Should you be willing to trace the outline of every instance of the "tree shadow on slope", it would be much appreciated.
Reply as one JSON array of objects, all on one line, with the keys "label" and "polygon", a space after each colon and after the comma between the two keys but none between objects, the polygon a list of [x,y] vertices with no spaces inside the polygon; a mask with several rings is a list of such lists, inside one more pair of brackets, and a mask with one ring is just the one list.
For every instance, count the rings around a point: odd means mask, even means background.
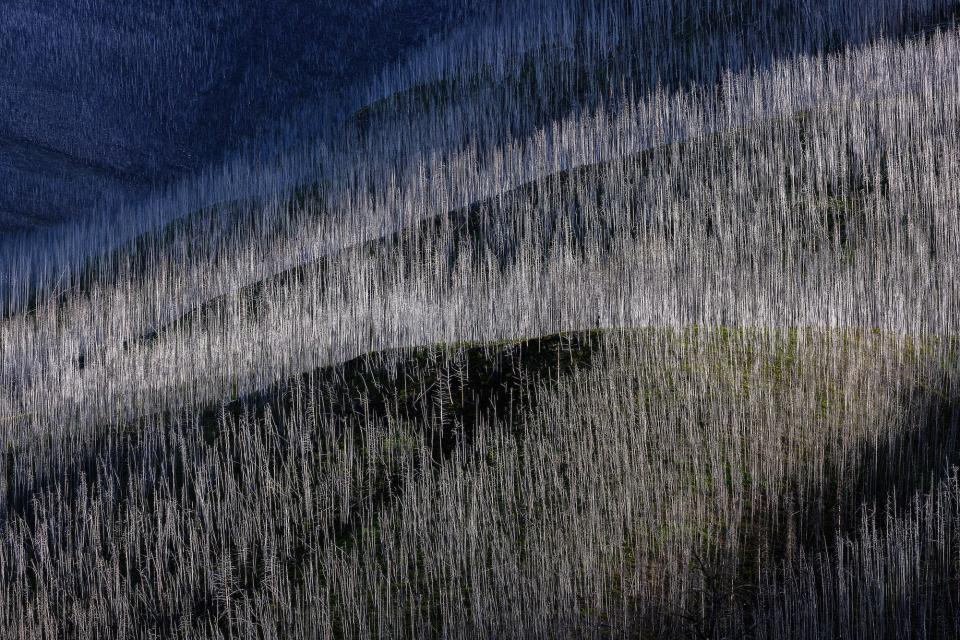
[{"label": "tree shadow on slope", "polygon": [[[891,430],[887,437],[864,441],[854,452],[829,451],[822,477],[811,486],[809,479],[795,478],[785,495],[764,496],[762,491],[751,521],[743,523],[737,558],[709,548],[694,552],[691,569],[701,584],[693,605],[664,613],[664,621],[671,629],[665,637],[675,637],[676,633],[704,639],[749,638],[762,621],[765,612],[759,608],[758,569],[775,572],[800,558],[835,553],[840,541],[858,539],[865,521],[881,536],[889,523],[910,510],[913,503],[948,479],[960,463],[960,373],[945,363],[934,363],[922,374],[925,380],[917,380],[899,392],[899,428]],[[933,593],[936,615],[928,620],[931,629],[956,629],[960,620],[954,606],[960,597],[960,567],[950,566],[950,579]],[[926,562],[926,555],[920,554],[917,561]],[[824,602],[832,598],[824,593]]]},{"label": "tree shadow on slope", "polygon": [[[515,105],[515,109],[527,111],[510,119],[510,137],[523,138],[554,121],[597,107],[628,86],[634,98],[642,98],[655,90],[673,92],[701,87],[716,92],[724,76],[772,67],[793,57],[832,54],[887,38],[902,42],[924,38],[938,30],[953,28],[960,19],[960,8],[948,4],[923,11],[911,7],[878,23],[876,33],[854,33],[856,27],[829,19],[830,12],[783,1],[767,3],[715,3],[674,18],[672,29],[649,30],[649,16],[637,15],[636,3],[626,2],[611,13],[620,16],[624,29],[622,42],[598,53],[585,39],[585,32],[578,28],[573,47],[562,48],[543,42],[506,63],[507,73],[500,75],[491,68],[474,69],[472,73],[419,83],[362,106],[347,119],[363,139],[381,123],[398,116],[422,119],[425,112],[440,112],[459,101],[476,100],[489,104]],[[823,12],[822,32],[800,42],[795,27],[803,23],[809,10]],[[590,56],[572,54],[591,50]]]},{"label": "tree shadow on slope", "polygon": [[[345,437],[364,447],[369,424],[398,421],[419,432],[426,451],[419,458],[438,472],[450,462],[456,450],[468,451],[480,425],[501,426],[521,436],[525,417],[531,411],[544,388],[549,388],[579,369],[590,367],[599,338],[596,333],[574,333],[503,343],[436,346],[366,355],[336,366],[322,368],[217,407],[212,407],[190,418],[171,414],[154,416],[152,425],[126,425],[121,431],[95,441],[38,474],[38,465],[18,465],[18,453],[10,450],[6,453],[7,511],[0,525],[13,518],[21,518],[31,527],[41,515],[39,504],[55,495],[67,504],[77,504],[88,491],[111,492],[117,514],[129,503],[147,511],[164,496],[174,496],[185,510],[201,508],[191,475],[211,460],[236,482],[240,491],[253,490],[243,453],[234,447],[240,428],[269,454],[269,468],[280,469],[291,452],[291,420],[303,420],[302,413],[308,406],[336,428],[326,433],[310,433],[319,451],[323,442]],[[365,530],[376,526],[378,514],[396,502],[406,489],[405,476],[388,463],[371,470],[371,483],[351,502],[348,513],[330,529],[310,533],[329,544],[348,550],[363,544]],[[231,633],[224,604],[214,592],[194,592],[189,610],[158,610],[142,604],[141,620],[163,635],[172,633],[186,616],[195,625]],[[236,598],[243,599],[263,588],[266,572],[265,558],[226,539],[223,553],[230,558]],[[282,567],[296,584],[299,569],[312,547],[297,542]],[[136,590],[145,558],[123,557],[121,570],[130,588]],[[175,445],[176,434],[193,440],[186,451]],[[144,478],[151,478],[148,494],[132,488]],[[202,499],[217,501],[216,495],[204,495]]]}]

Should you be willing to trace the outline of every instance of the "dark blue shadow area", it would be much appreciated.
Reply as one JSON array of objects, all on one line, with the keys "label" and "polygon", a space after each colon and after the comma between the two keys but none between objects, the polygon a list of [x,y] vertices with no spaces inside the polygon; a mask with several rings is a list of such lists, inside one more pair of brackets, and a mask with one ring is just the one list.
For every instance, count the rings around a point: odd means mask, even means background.
[{"label": "dark blue shadow area", "polygon": [[465,19],[474,9],[450,9],[443,0],[393,0],[359,3],[336,0],[231,0],[150,0],[129,3],[71,0],[40,0],[0,3],[0,231],[81,216],[106,194],[129,196],[217,161],[241,140],[313,102],[322,101],[396,59],[402,51]]}]

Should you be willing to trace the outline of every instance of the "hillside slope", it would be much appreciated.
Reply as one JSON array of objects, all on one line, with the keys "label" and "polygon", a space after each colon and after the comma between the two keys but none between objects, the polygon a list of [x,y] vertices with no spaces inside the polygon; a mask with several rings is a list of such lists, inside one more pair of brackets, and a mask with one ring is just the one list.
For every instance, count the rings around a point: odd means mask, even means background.
[{"label": "hillside slope", "polygon": [[[955,3],[942,1],[794,2],[575,0],[516,1],[458,3],[458,25],[418,48],[395,43],[407,52],[372,76],[360,75],[342,103],[284,121],[280,138],[261,141],[207,175],[149,195],[126,223],[108,217],[0,244],[0,635],[23,638],[494,638],[903,639],[960,637],[960,156],[960,38]],[[416,3],[386,2],[342,16],[372,35],[403,27],[383,17],[404,8],[415,25],[430,25]],[[294,75],[299,48],[282,48],[269,34],[295,18],[311,33],[324,13],[300,14],[285,2],[255,36],[256,52],[282,49]],[[239,112],[237,127],[260,117],[230,88],[206,96]],[[244,81],[267,113],[291,93]],[[357,41],[355,64],[375,64]],[[272,69],[269,54],[246,69]]]}]

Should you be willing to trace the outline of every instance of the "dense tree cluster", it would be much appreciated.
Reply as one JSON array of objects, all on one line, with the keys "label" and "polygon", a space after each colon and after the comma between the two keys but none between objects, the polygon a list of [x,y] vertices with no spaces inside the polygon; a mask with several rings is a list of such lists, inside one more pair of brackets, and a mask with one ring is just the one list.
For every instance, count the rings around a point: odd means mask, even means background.
[{"label": "dense tree cluster", "polygon": [[494,13],[464,3],[465,24],[342,95],[316,128],[308,112],[214,170],[153,195],[121,223],[106,214],[92,223],[0,241],[0,626],[11,637],[529,637],[872,638],[950,637],[960,631],[960,487],[956,470],[960,449],[960,37],[948,1],[804,2],[567,0],[499,5]]}]

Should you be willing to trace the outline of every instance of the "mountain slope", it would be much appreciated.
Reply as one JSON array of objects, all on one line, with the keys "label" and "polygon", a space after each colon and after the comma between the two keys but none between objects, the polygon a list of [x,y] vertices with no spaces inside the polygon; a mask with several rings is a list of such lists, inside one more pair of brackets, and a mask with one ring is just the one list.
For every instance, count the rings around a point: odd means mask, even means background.
[{"label": "mountain slope", "polygon": [[[234,133],[298,91],[297,61],[312,45],[284,47],[270,35],[292,20],[313,32],[325,15],[343,18],[337,38],[356,54],[335,72],[359,80],[349,91],[280,125],[280,137],[250,142],[234,160],[142,201],[131,221],[106,217],[0,244],[0,635],[15,637],[336,638],[950,638],[960,634],[960,483],[960,188],[960,38],[953,2],[807,2],[542,1],[458,4],[459,25],[418,49],[395,43],[407,52],[372,76],[355,70],[375,62],[352,37],[434,24],[417,3],[371,3],[355,10],[298,13],[296,3],[257,7],[260,23],[247,24],[224,6],[221,18],[260,55],[238,61],[226,86],[190,98],[240,114],[231,126],[195,139],[235,141]],[[283,61],[280,83],[257,74]]]}]

